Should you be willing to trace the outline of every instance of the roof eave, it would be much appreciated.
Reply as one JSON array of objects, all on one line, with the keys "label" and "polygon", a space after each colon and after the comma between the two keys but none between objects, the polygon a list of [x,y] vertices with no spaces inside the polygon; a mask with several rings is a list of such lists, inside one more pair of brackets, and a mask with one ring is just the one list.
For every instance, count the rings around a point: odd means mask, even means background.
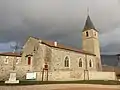
[{"label": "roof eave", "polygon": [[97,32],[100,32],[96,29],[91,28],[87,29],[83,29],[82,32],[93,29],[94,30]]}]

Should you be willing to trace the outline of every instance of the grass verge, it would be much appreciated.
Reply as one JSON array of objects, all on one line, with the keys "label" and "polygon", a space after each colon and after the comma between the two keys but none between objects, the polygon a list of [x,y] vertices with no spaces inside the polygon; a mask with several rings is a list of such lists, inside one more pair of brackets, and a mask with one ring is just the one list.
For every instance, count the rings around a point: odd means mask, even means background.
[{"label": "grass verge", "polygon": [[120,81],[114,81],[108,80],[110,81],[98,80],[86,80],[72,81],[39,81],[31,80],[27,80],[25,81],[20,81],[20,83],[18,84],[5,84],[5,82],[4,81],[0,81],[0,84],[1,86],[6,85],[8,86],[11,85],[9,86],[14,85],[37,85],[50,84],[96,84],[109,85],[120,85]]}]

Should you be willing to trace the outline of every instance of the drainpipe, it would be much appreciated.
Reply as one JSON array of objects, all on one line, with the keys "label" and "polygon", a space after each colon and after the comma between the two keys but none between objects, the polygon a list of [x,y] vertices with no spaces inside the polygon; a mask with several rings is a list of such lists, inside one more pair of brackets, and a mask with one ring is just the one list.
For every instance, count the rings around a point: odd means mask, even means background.
[{"label": "drainpipe", "polygon": [[85,70],[87,70],[87,55],[85,55]]}]

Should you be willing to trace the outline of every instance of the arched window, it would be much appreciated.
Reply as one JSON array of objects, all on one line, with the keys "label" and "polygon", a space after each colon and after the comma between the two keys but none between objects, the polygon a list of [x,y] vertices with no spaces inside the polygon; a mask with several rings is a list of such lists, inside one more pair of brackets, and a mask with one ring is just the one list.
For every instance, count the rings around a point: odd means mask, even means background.
[{"label": "arched window", "polygon": [[80,57],[79,62],[79,67],[82,67],[82,59]]},{"label": "arched window", "polygon": [[88,34],[88,30],[86,33],[86,37],[90,36]]},{"label": "arched window", "polygon": [[89,63],[89,67],[92,67],[92,60],[90,60]]},{"label": "arched window", "polygon": [[65,58],[65,67],[69,67],[69,60],[68,56],[66,57]]}]

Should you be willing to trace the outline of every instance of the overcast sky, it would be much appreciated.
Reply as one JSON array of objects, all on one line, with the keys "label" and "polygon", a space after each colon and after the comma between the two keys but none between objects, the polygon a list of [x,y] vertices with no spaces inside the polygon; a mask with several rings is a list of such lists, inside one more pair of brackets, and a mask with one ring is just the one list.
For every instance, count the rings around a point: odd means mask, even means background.
[{"label": "overcast sky", "polygon": [[81,48],[81,32],[83,28],[87,15],[87,7],[89,7],[89,13],[94,25],[99,31],[100,42],[101,50],[102,53],[113,54],[119,53],[120,51],[120,1],[118,0],[0,0],[0,51],[6,51],[11,50],[9,42],[14,41],[19,41],[22,45],[24,41],[30,36],[32,36],[49,40],[55,40],[59,42],[60,43],[78,48]]}]

